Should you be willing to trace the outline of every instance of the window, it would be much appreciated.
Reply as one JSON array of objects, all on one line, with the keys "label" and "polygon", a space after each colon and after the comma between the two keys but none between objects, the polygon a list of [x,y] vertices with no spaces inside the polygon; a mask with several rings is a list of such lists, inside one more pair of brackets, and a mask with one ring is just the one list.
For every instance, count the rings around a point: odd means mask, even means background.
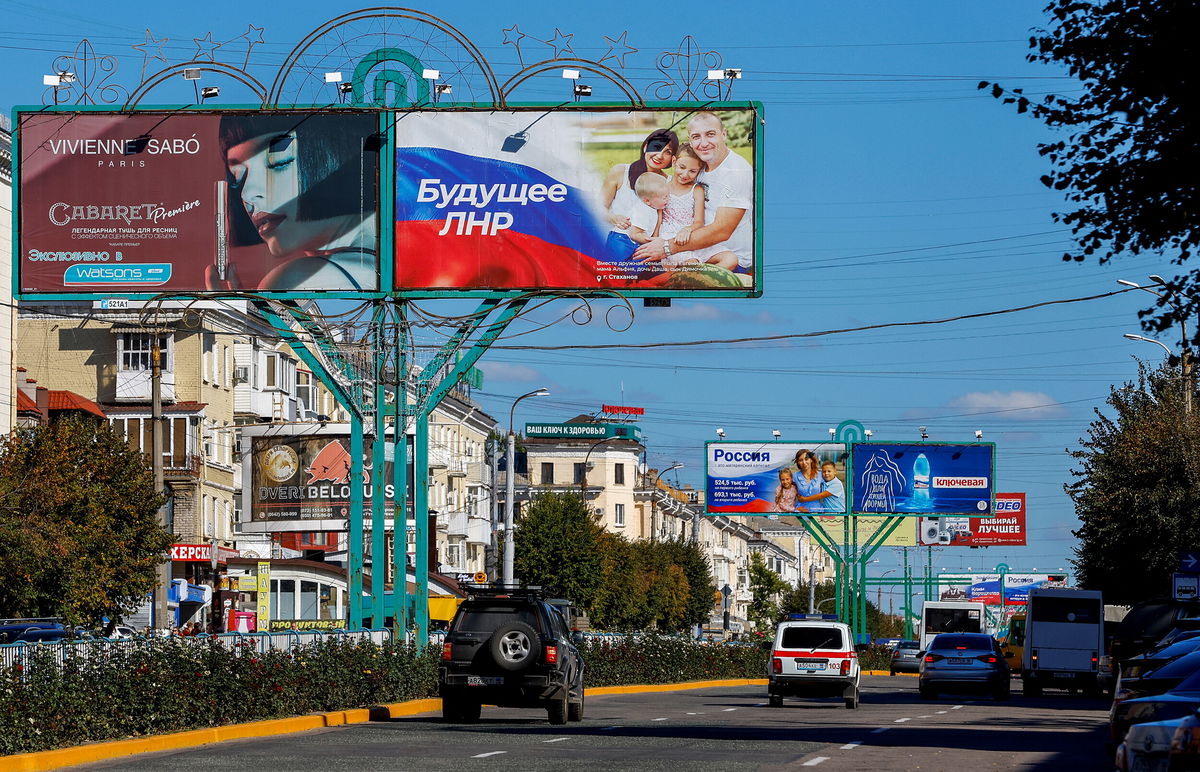
[{"label": "window", "polygon": [[276,354],[266,354],[266,363],[264,375],[264,389],[273,389],[277,388],[278,380],[278,366],[279,356]]},{"label": "window", "polygon": [[614,504],[614,524],[618,527],[623,527],[626,525],[625,518],[625,505],[621,503]]},{"label": "window", "polygon": [[625,465],[622,463],[614,465],[614,484],[619,485],[625,485]]},{"label": "window", "polygon": [[231,350],[229,346],[223,346],[224,356],[224,361],[223,384],[225,388],[231,388],[233,375]]},{"label": "window", "polygon": [[548,485],[554,484],[553,463],[545,462],[541,464],[541,484]]},{"label": "window", "polygon": [[295,619],[295,598],[296,594],[295,585],[295,580],[272,580],[271,607],[270,614],[272,619]]},{"label": "window", "polygon": [[305,371],[297,370],[297,383],[296,394],[298,402],[298,411],[302,417],[306,417],[306,413],[318,413],[315,397],[315,386],[312,373]]},{"label": "window", "polygon": [[[125,371],[150,371],[152,363],[152,345],[154,336],[148,333],[124,333],[119,342],[119,350],[120,370]],[[171,371],[171,336],[160,336],[159,341],[159,346],[162,352],[160,363],[163,370]]]},{"label": "window", "polygon": [[213,361],[214,335],[207,333],[201,333],[202,349],[202,378],[204,382],[212,382],[213,378],[212,374],[214,365]]},{"label": "window", "polygon": [[318,583],[311,581],[300,581],[300,608],[299,619],[318,619]]},{"label": "window", "polygon": [[585,463],[574,463],[573,466],[574,479],[573,480],[574,484],[578,485],[584,483],[585,471]]}]

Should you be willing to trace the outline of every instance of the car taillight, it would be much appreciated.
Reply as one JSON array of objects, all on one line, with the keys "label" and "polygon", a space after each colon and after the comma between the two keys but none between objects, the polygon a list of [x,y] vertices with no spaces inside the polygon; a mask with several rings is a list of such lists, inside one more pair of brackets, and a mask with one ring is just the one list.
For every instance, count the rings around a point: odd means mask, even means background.
[{"label": "car taillight", "polygon": [[895,650],[892,656],[893,660],[901,657],[901,651],[897,649],[898,650]]},{"label": "car taillight", "polygon": [[850,670],[851,660],[848,658],[842,660],[840,666],[840,674],[844,676],[849,674]]},{"label": "car taillight", "polygon": [[934,663],[945,658],[942,655],[932,654],[927,654],[923,660],[927,663]]},{"label": "car taillight", "polygon": [[1093,651],[1091,661],[1093,669],[1098,669],[1098,665],[1099,659],[1097,653]]},{"label": "car taillight", "polygon": [[546,664],[557,664],[557,646],[547,645],[545,648],[545,660]]},{"label": "car taillight", "polygon": [[442,646],[442,654],[441,659],[447,661],[452,659],[452,644],[449,642],[444,642]]},{"label": "car taillight", "polygon": [[997,658],[993,655],[980,655],[975,658],[980,661],[991,664],[997,663]]},{"label": "car taillight", "polygon": [[772,672],[775,674],[780,674],[782,671],[782,660],[779,658],[772,658]]},{"label": "car taillight", "polygon": [[1034,669],[1038,667],[1038,655],[1037,650],[1033,650],[1031,654],[1031,665]]}]

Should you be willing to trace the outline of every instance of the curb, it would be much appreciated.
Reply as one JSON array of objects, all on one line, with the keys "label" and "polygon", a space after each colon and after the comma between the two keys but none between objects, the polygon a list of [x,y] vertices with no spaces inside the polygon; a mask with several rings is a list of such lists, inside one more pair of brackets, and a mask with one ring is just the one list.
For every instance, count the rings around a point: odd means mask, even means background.
[{"label": "curb", "polygon": [[[860,672],[864,675],[891,676],[890,671],[878,670],[865,670]],[[895,675],[910,677],[918,677],[918,673],[896,673]]]},{"label": "curb", "polygon": [[[379,721],[441,711],[441,698],[426,698],[371,707],[185,731],[141,738],[111,741],[46,751],[0,756],[0,766],[12,772],[39,772],[145,753],[184,749],[233,740],[282,735],[371,721]],[[733,679],[674,684],[598,687],[584,690],[588,697],[623,694],[676,691],[729,686],[766,685],[767,679]]]}]

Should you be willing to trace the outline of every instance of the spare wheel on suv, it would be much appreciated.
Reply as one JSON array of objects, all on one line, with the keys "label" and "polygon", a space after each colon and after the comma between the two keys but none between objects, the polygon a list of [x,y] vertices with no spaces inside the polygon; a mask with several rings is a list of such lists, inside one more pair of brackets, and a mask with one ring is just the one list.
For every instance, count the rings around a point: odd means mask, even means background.
[{"label": "spare wheel on suv", "polygon": [[532,626],[522,621],[513,621],[499,625],[488,642],[488,650],[498,668],[512,672],[518,672],[526,669],[535,662],[540,650],[540,638]]}]

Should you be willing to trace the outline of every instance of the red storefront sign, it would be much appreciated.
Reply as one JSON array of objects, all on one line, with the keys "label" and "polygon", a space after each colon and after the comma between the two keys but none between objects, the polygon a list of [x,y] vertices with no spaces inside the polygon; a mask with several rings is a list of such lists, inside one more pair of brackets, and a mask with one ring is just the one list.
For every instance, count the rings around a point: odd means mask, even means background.
[{"label": "red storefront sign", "polygon": [[[211,550],[209,544],[173,544],[170,550],[170,561],[175,562],[211,562]],[[232,557],[239,557],[240,553],[236,550],[218,546],[218,561],[223,562]]]}]

